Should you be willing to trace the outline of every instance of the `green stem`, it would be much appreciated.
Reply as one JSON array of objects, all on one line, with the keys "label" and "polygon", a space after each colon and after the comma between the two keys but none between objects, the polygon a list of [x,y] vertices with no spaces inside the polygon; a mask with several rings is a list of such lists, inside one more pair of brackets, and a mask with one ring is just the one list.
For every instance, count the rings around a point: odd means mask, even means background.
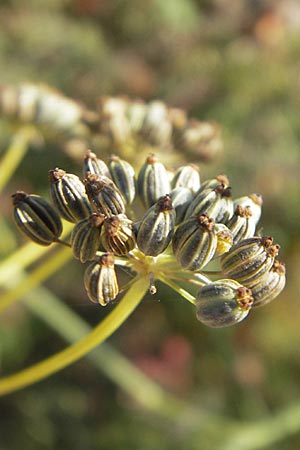
[{"label": "green stem", "polygon": [[[53,249],[52,245],[46,247],[44,246],[40,246],[34,243],[30,242],[24,245],[5,260],[0,264],[0,286],[7,285],[7,280],[11,279],[12,274],[15,274],[24,269],[33,263]],[[64,221],[64,230],[62,234],[61,238],[67,237],[74,226],[75,225],[68,222]]]},{"label": "green stem", "polygon": [[0,379],[0,395],[2,395],[10,393],[39,381],[60,370],[79,359],[100,344],[116,330],[129,316],[141,301],[148,288],[147,282],[144,277],[138,279],[125,295],[122,300],[112,311],[107,317],[86,336],[64,350],[41,362],[10,376]]},{"label": "green stem", "polygon": [[[123,356],[108,343],[102,343],[101,347],[94,350],[85,356],[112,381],[134,399],[139,404],[148,410],[167,417],[170,419],[190,408],[188,404],[167,392],[145,375],[137,368],[125,357]],[[32,313],[45,322],[68,342],[71,343],[75,342],[91,331],[91,327],[67,306],[58,299],[44,287],[38,287],[26,296],[26,305]],[[199,408],[198,417],[200,413]]]},{"label": "green stem", "polygon": [[27,126],[20,129],[13,137],[11,144],[0,162],[0,191],[2,191],[5,186],[22,160],[28,149],[30,144],[30,142],[37,133],[35,129],[31,126]]},{"label": "green stem", "polygon": [[191,295],[191,294],[181,287],[177,285],[177,284],[166,277],[162,274],[157,274],[156,277],[158,279],[170,287],[178,293],[184,298],[190,302],[190,303],[195,304],[195,297]]},{"label": "green stem", "polygon": [[234,428],[227,439],[225,438],[223,444],[217,450],[261,450],[267,448],[273,448],[273,445],[292,435],[300,432],[300,404],[298,403],[286,407],[272,417],[266,418],[262,418],[258,421],[250,423],[246,425],[240,424],[240,426]]},{"label": "green stem", "polygon": [[[69,248],[61,247],[51,256],[43,263],[41,264],[34,270],[23,280],[13,288],[2,294],[0,301],[0,313],[32,289],[36,287],[54,273],[61,267],[69,261],[72,255],[72,254]],[[14,271],[14,281],[18,272],[18,271]],[[6,280],[6,286],[9,286],[9,284]]]}]

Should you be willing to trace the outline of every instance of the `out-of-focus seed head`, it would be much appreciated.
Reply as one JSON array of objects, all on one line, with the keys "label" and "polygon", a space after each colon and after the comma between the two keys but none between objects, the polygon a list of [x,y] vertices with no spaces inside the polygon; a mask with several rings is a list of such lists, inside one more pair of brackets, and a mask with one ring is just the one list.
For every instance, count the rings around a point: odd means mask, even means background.
[{"label": "out-of-focus seed head", "polygon": [[222,149],[222,143],[219,126],[213,122],[204,122],[192,119],[188,120],[175,142],[175,147],[186,152],[188,156],[200,158],[203,161],[208,161],[215,157]]},{"label": "out-of-focus seed head", "polygon": [[62,225],[61,220],[57,213],[54,209],[48,202],[38,195],[28,194],[23,191],[18,191],[12,195],[14,210],[14,219],[17,226],[20,231],[37,244],[47,246],[56,241],[62,232]]},{"label": "out-of-focus seed head", "polygon": [[226,225],[221,223],[216,223],[215,226],[215,233],[217,237],[217,246],[216,251],[214,256],[219,256],[229,251],[233,244],[233,237],[232,233]]},{"label": "out-of-focus seed head", "polygon": [[153,153],[147,157],[145,164],[141,168],[138,177],[137,183],[138,193],[145,207],[148,208],[155,204],[159,198],[169,193],[171,189],[169,180],[167,172],[164,166]]},{"label": "out-of-focus seed head", "polygon": [[128,102],[126,113],[127,118],[129,122],[131,131],[133,133],[139,133],[141,129],[144,122],[145,116],[147,111],[147,107],[146,103],[141,100],[138,100],[134,101]]},{"label": "out-of-focus seed head", "polygon": [[137,237],[137,244],[139,248],[145,255],[152,256],[156,256],[163,252],[168,247],[173,235],[175,226],[176,214],[172,205],[172,201],[169,195],[165,195],[158,200],[157,203],[150,208],[143,217],[138,230]]},{"label": "out-of-focus seed head", "polygon": [[108,178],[110,178],[110,174],[109,169],[105,162],[98,158],[97,158],[96,154],[91,151],[92,150],[87,150],[87,151],[84,157],[83,176],[86,177],[88,173],[93,174],[95,174],[99,176],[104,176]]},{"label": "out-of-focus seed head", "polygon": [[99,110],[100,116],[100,127],[101,131],[104,135],[109,136],[113,143],[118,144],[125,142],[129,139],[131,134],[130,125],[126,116],[127,104],[127,99],[123,97],[115,97],[103,96],[98,100],[97,105]]},{"label": "out-of-focus seed head", "polygon": [[109,164],[109,169],[113,180],[116,185],[120,191],[127,204],[131,204],[135,197],[135,173],[133,167],[126,161],[121,159],[117,156],[113,155],[110,159]]},{"label": "out-of-focus seed head", "polygon": [[227,223],[228,228],[230,229],[233,235],[233,239],[234,245],[244,239],[254,236],[256,227],[256,221],[253,219],[251,207],[249,206],[244,207],[238,204],[235,209],[234,213],[230,220]]},{"label": "out-of-focus seed head", "polygon": [[147,107],[145,116],[141,131],[142,135],[150,145],[157,146],[166,146],[170,144],[170,140],[172,132],[172,126],[168,116],[168,109],[165,103],[156,100],[149,103],[148,107]]},{"label": "out-of-focus seed head", "polygon": [[125,206],[123,197],[119,190],[113,182],[112,180],[106,177],[100,177],[95,174],[88,174],[84,182],[86,192],[92,206],[96,212],[102,213],[109,217],[114,215],[123,214],[125,213]]},{"label": "out-of-focus seed head", "polygon": [[193,271],[199,270],[205,266],[213,257],[215,253],[217,245],[217,237],[215,231],[215,221],[204,214],[204,215],[195,216],[191,217],[180,224],[176,230],[172,242],[173,252],[180,265],[185,269]]},{"label": "out-of-focus seed head", "polygon": [[253,304],[253,299],[251,290],[243,286],[234,280],[228,279],[223,279],[207,285],[201,288],[197,294],[196,303],[196,310],[197,318],[201,323],[214,328],[231,326],[240,322],[246,318]]},{"label": "out-of-focus seed head", "polygon": [[172,185],[173,189],[180,187],[188,188],[195,194],[199,190],[200,186],[200,177],[198,168],[195,164],[192,164],[184,166],[178,168],[174,176],[172,181]]},{"label": "out-of-focus seed head", "polygon": [[103,223],[105,219],[105,214],[93,213],[87,218],[82,220],[76,224],[72,232],[71,237],[71,243],[73,251],[74,256],[78,259],[83,263],[94,259],[98,250],[100,246],[100,234]]},{"label": "out-of-focus seed head", "polygon": [[252,215],[252,219],[255,223],[256,226],[259,221],[261,216],[263,201],[263,200],[261,195],[253,193],[247,196],[245,196],[238,198],[234,200],[234,207],[235,209],[238,205],[244,208],[250,207]]},{"label": "out-of-focus seed head", "polygon": [[253,307],[258,307],[266,305],[272,301],[281,293],[285,286],[286,278],[285,272],[286,274],[285,266],[277,260],[275,260],[273,265],[269,272],[267,272],[260,282],[251,288],[254,300]]},{"label": "out-of-focus seed head", "polygon": [[68,173],[61,169],[57,168],[49,171],[50,191],[51,198],[60,215],[66,220],[74,223],[89,216],[92,212],[92,210],[87,197],[84,186],[80,179],[76,175]]},{"label": "out-of-focus seed head", "polygon": [[105,306],[113,302],[116,298],[119,292],[119,288],[114,266],[114,259],[113,255],[108,253],[101,256],[99,261],[93,263],[87,267],[84,276],[84,282],[87,293],[91,301],[95,303],[100,303],[100,305]]},{"label": "out-of-focus seed head", "polygon": [[185,218],[189,218],[190,216],[195,215],[207,214],[217,222],[225,222],[232,216],[233,212],[233,203],[231,197],[231,187],[226,187],[222,183],[213,188],[208,188],[202,191],[201,188],[199,193],[197,193],[194,199],[188,208],[186,212]]},{"label": "out-of-focus seed head", "polygon": [[247,287],[251,288],[260,281],[265,274],[269,271],[273,264],[275,258],[279,251],[279,247],[277,244],[273,244],[273,239],[270,237],[263,236],[265,237],[255,237],[246,239],[232,246],[228,253],[222,255],[221,260],[220,259],[223,274],[228,277],[235,279]]},{"label": "out-of-focus seed head", "polygon": [[176,214],[176,225],[180,223],[184,218],[188,207],[192,201],[194,196],[193,195],[191,190],[187,188],[183,187],[178,187],[171,190],[170,195],[172,202],[172,204],[175,210]]},{"label": "out-of-focus seed head", "polygon": [[106,219],[104,223],[104,229],[102,235],[102,242],[103,246],[107,251],[112,252],[116,255],[120,256],[128,254],[132,250],[133,250],[136,244],[136,239],[132,224],[132,221],[128,219],[125,215],[120,214],[120,215],[113,216]]}]

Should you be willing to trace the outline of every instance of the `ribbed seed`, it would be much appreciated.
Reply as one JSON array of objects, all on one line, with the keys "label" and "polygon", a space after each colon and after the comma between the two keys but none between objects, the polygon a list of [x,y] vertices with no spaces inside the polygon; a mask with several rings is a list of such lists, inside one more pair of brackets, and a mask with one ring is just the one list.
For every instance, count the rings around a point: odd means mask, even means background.
[{"label": "ribbed seed", "polygon": [[279,261],[275,260],[273,265],[269,272],[262,278],[260,282],[251,288],[254,300],[253,307],[258,307],[263,306],[269,303],[273,300],[280,294],[283,289],[285,285],[286,280],[285,273],[285,266],[281,263]]},{"label": "ribbed seed", "polygon": [[233,237],[232,233],[225,224],[220,223],[216,223],[215,226],[215,233],[217,237],[217,246],[216,251],[214,256],[219,256],[229,251],[233,244]]},{"label": "ribbed seed", "polygon": [[98,158],[95,153],[94,153],[90,150],[88,150],[85,155],[84,157],[83,176],[86,177],[88,173],[95,174],[99,176],[104,176],[110,178],[110,174],[109,169],[105,162]]},{"label": "ribbed seed", "polygon": [[91,301],[95,303],[100,303],[100,305],[105,306],[113,302],[116,298],[119,292],[119,288],[114,266],[114,258],[112,254],[103,254],[97,263],[95,262],[88,266],[84,275],[84,282],[87,293]]},{"label": "ribbed seed", "polygon": [[195,194],[199,190],[200,186],[200,177],[198,167],[193,164],[188,165],[184,166],[178,168],[174,176],[172,181],[172,185],[173,189],[180,187],[188,188]]},{"label": "ribbed seed", "polygon": [[261,195],[253,193],[247,196],[244,196],[234,200],[234,208],[235,208],[239,205],[242,207],[247,208],[245,207],[250,207],[252,215],[252,220],[254,220],[256,226],[259,221],[261,216],[261,215],[263,200]]},{"label": "ribbed seed", "polygon": [[196,302],[197,319],[202,323],[210,327],[227,327],[238,323],[246,318],[253,304],[253,299],[251,290],[243,286],[234,280],[228,279],[223,279],[207,285],[201,288],[197,295]]},{"label": "ribbed seed", "polygon": [[233,212],[233,203],[231,197],[231,191],[230,187],[226,187],[222,184],[220,184],[214,188],[208,188],[204,190],[197,193],[194,199],[187,210],[185,217],[186,219],[194,215],[206,214],[217,222],[225,222],[232,216]]},{"label": "ribbed seed", "polygon": [[150,208],[143,217],[137,233],[137,244],[139,248],[145,255],[156,256],[163,252],[168,246],[172,238],[174,232],[176,215],[174,208],[173,208],[171,199],[169,195],[166,195],[159,199],[157,203]]},{"label": "ribbed seed", "polygon": [[232,231],[234,245],[244,239],[254,236],[256,227],[256,221],[253,219],[251,207],[249,206],[244,207],[238,204],[235,209],[234,213],[230,220],[227,223],[228,228]]},{"label": "ribbed seed", "polygon": [[84,185],[76,175],[68,173],[61,169],[49,170],[50,192],[51,198],[60,215],[66,220],[74,223],[89,216],[92,212],[85,190]]},{"label": "ribbed seed", "polygon": [[183,187],[178,187],[171,190],[170,195],[172,202],[172,204],[175,210],[176,214],[176,225],[180,223],[184,218],[188,207],[192,201],[193,199],[193,195],[190,189]]},{"label": "ribbed seed", "polygon": [[137,183],[138,193],[145,207],[148,208],[158,201],[159,198],[169,193],[171,190],[167,172],[164,166],[155,156],[156,155],[150,154],[145,163],[141,168],[138,177]]},{"label": "ribbed seed", "polygon": [[273,245],[273,239],[269,237],[254,237],[243,240],[231,247],[230,251],[222,256],[220,262],[221,262],[222,272],[228,277],[233,278],[240,282],[247,287],[251,288],[260,281],[265,274],[269,271],[273,264],[275,258],[279,251],[279,245]]},{"label": "ribbed seed", "polygon": [[198,216],[194,216],[181,223],[178,227],[175,233],[172,241],[173,251],[176,258],[183,268],[189,270],[194,271],[199,270],[205,266],[213,257],[215,253],[217,245],[217,237],[214,228],[214,220],[205,215]]},{"label": "ribbed seed", "polygon": [[120,256],[128,254],[136,245],[136,239],[132,224],[132,221],[128,219],[125,215],[120,214],[106,219],[104,223],[104,229],[102,235],[102,242],[103,246],[107,251],[112,252],[116,255]]},{"label": "ribbed seed", "polygon": [[98,212],[102,213],[109,217],[113,215],[124,214],[125,212],[125,207],[124,200],[121,193],[112,180],[106,177],[101,177],[95,174],[88,174],[84,181],[86,192],[94,210]]},{"label": "ribbed seed", "polygon": [[15,222],[20,231],[26,235],[30,239],[38,244],[46,246],[56,241],[62,232],[62,224],[59,216],[52,206],[40,196],[26,193],[22,191],[18,191],[12,195],[14,210],[14,216]]},{"label": "ribbed seed", "polygon": [[118,157],[114,155],[115,156],[111,156],[109,163],[109,168],[111,176],[114,182],[120,191],[127,204],[131,204],[135,197],[135,173],[133,167],[127,161],[123,160]]},{"label": "ribbed seed", "polygon": [[213,189],[217,188],[219,185],[223,185],[225,189],[229,187],[229,181],[228,177],[224,174],[220,174],[215,177],[216,178],[209,179],[201,183],[200,187],[197,193],[195,194],[198,194],[208,188]]},{"label": "ribbed seed", "polygon": [[71,243],[73,251],[75,258],[79,259],[83,264],[87,261],[92,260],[95,258],[96,253],[99,249],[100,245],[100,234],[102,225],[105,219],[105,215],[101,214],[93,213],[87,218],[82,220],[76,224],[72,232],[71,239]]}]

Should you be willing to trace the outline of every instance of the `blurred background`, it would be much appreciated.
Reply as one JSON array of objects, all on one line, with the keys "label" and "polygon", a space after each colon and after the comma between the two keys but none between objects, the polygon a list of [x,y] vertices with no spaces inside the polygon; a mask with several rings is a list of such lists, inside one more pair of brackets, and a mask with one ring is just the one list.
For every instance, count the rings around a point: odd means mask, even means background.
[{"label": "blurred background", "polygon": [[[110,338],[109,343],[167,391],[202,410],[205,426],[186,415],[173,418],[147,411],[87,360],[83,359],[40,383],[0,399],[0,450],[64,450],[185,449],[222,450],[222,427],[211,428],[205,419],[206,413],[222,423],[245,424],[275,416],[300,402],[300,329],[299,296],[300,153],[299,149],[300,129],[300,3],[296,0],[145,0],[43,0],[2,0],[0,8],[0,84],[42,83],[58,89],[65,95],[94,109],[98,97],[123,95],[146,100],[160,99],[169,105],[186,109],[189,115],[198,119],[216,121],[222,129],[223,151],[209,162],[200,164],[201,178],[205,179],[222,172],[229,176],[235,197],[255,192],[263,194],[264,202],[261,224],[264,234],[271,235],[281,246],[281,258],[286,264],[288,281],[285,290],[275,302],[254,312],[238,326],[223,330],[208,329],[196,321],[193,307],[162,286],[156,298],[147,297],[126,323]],[[65,341],[19,301],[0,316],[0,373],[5,376],[65,348]],[[12,225],[10,195],[17,189],[43,194],[48,191],[47,170],[58,166],[81,175],[81,166],[53,140],[45,140],[29,150],[1,197],[1,259],[11,255],[24,241]],[[93,326],[106,314],[87,301],[81,281],[83,267],[73,261],[49,278],[44,285]],[[300,424],[275,441],[245,447],[246,437],[230,449],[261,448],[268,450],[294,450],[300,447]],[[0,150],[4,153],[12,136],[12,127],[3,118],[0,124]]]}]

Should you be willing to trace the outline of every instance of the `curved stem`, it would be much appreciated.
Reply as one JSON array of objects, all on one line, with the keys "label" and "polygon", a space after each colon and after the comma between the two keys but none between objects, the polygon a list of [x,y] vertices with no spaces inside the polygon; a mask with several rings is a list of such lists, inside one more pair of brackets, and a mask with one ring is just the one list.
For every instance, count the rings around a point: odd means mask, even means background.
[{"label": "curved stem", "polygon": [[93,349],[100,344],[116,330],[128,317],[142,300],[148,288],[147,280],[144,277],[137,280],[135,284],[131,287],[122,300],[102,322],[97,326],[86,336],[74,344],[64,350],[45,360],[13,375],[0,379],[0,395],[8,394],[22,388],[41,380],[74,362]]}]

